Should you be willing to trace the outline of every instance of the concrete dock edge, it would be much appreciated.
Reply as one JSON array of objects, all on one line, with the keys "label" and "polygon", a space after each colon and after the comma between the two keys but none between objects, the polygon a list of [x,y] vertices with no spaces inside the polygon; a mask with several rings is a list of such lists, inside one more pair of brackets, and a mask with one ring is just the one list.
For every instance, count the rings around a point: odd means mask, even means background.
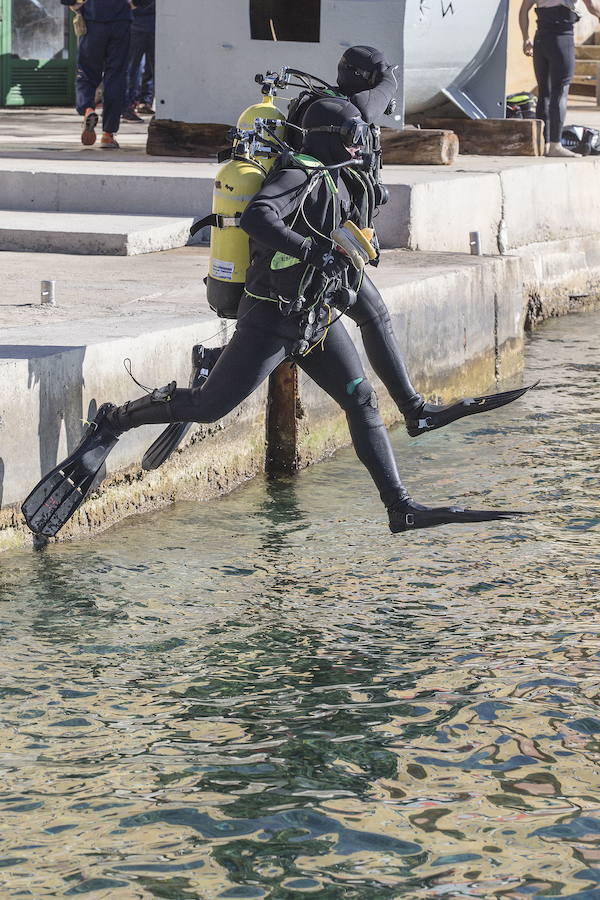
[{"label": "concrete dock edge", "polygon": [[[600,237],[592,234],[582,238],[528,245],[505,256],[475,257],[462,254],[395,251],[385,255],[384,265],[373,274],[391,313],[394,328],[416,385],[426,396],[443,402],[457,396],[482,393],[521,373],[524,331],[545,317],[596,306],[600,301]],[[92,416],[98,403],[110,398],[118,403],[137,394],[122,368],[122,356],[130,356],[147,384],[164,383],[165,359],[176,361],[170,370],[182,385],[187,382],[190,345],[224,327],[221,321],[205,315],[200,325],[167,326],[130,337],[66,347],[57,346],[12,348],[0,361],[3,370],[0,431],[0,550],[32,542],[18,506],[38,478],[75,447],[81,433],[81,420]],[[96,532],[131,515],[156,509],[178,499],[209,499],[230,490],[263,469],[270,450],[266,445],[267,384],[218,425],[194,427],[183,446],[162,469],[145,474],[139,464],[142,454],[161,428],[141,428],[124,436],[111,455],[106,478],[60,535],[61,540]],[[293,410],[273,409],[273,403],[290,403],[290,392],[284,389],[278,400],[271,391],[270,422],[287,422],[295,436],[285,452],[295,454],[297,467],[306,466],[350,442],[343,415],[319,388],[303,376]],[[347,326],[375,386],[384,418],[391,425],[399,420],[399,412],[368,366],[358,328],[347,320]]]}]

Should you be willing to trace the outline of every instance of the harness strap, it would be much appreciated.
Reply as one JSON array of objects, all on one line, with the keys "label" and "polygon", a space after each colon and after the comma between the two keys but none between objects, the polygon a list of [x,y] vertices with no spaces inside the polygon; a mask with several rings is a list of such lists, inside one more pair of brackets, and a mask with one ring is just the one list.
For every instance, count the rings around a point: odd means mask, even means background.
[{"label": "harness strap", "polygon": [[202,219],[194,222],[190,229],[190,235],[193,236],[201,229],[208,226],[215,227],[222,229],[229,227],[240,227],[241,212],[236,212],[234,216],[225,216],[216,213],[212,213],[206,216]]}]

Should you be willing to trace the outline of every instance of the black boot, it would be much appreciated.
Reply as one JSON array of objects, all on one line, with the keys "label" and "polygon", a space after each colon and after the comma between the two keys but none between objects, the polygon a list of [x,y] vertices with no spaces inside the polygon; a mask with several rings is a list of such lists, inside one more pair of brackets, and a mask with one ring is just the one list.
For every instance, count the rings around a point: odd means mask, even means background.
[{"label": "black boot", "polygon": [[409,497],[402,497],[393,502],[388,508],[390,532],[394,533],[438,526],[446,524],[463,524],[508,519],[528,514],[523,512],[508,510],[472,510],[454,506],[434,508],[418,504]]},{"label": "black boot", "polygon": [[165,424],[177,421],[172,409],[172,400],[176,387],[176,382],[172,382],[164,387],[155,389],[146,395],[134,401],[129,401],[108,413],[107,420],[114,433],[119,435],[133,428],[148,424]]}]

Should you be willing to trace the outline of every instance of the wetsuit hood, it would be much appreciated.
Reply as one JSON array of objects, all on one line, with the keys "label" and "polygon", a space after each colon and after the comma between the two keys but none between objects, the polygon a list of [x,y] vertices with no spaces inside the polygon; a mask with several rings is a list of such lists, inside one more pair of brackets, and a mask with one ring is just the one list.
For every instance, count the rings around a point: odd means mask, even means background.
[{"label": "wetsuit hood", "polygon": [[337,83],[342,91],[349,96],[374,88],[381,80],[385,71],[390,67],[382,51],[368,46],[359,45],[347,49],[339,61]]},{"label": "wetsuit hood", "polygon": [[312,103],[302,119],[302,127],[307,132],[304,137],[302,148],[304,152],[314,157],[326,165],[331,165],[348,161],[351,157],[339,133],[310,130],[330,126],[334,128],[349,128],[355,123],[365,124],[362,119],[359,110],[350,102],[342,98],[323,98]]}]

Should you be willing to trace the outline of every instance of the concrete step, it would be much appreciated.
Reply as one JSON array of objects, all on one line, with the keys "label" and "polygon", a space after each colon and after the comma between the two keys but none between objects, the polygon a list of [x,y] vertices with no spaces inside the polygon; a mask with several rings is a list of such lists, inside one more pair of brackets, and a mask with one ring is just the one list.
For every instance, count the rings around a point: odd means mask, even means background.
[{"label": "concrete step", "polygon": [[31,159],[0,156],[0,201],[3,209],[28,210],[147,216],[198,217],[210,212],[213,185],[218,163],[139,161],[132,162],[59,159]]},{"label": "concrete step", "polygon": [[[585,59],[576,59],[575,78],[580,77],[586,77],[586,76],[595,80],[598,74],[598,69],[600,65],[600,61]],[[600,47],[594,49],[600,51]]]},{"label": "concrete step", "polygon": [[597,79],[590,76],[575,76],[570,86],[569,91],[569,96],[578,96],[595,97],[597,92]]},{"label": "concrete step", "polygon": [[[383,176],[390,193],[390,202],[382,207],[376,221],[378,235],[383,249],[399,248],[469,252],[469,233],[479,231],[484,254],[497,254],[500,221],[506,219],[511,249],[537,241],[542,233],[549,241],[596,231],[600,196],[600,160],[593,158],[566,167],[563,160],[461,156],[457,166],[385,166]],[[94,224],[86,230],[81,224],[71,228],[69,241],[81,230],[101,234],[100,218],[107,212],[121,212],[111,220],[145,216],[156,222],[189,219],[209,212],[217,163],[189,162],[78,163],[74,160],[0,159],[0,201],[4,210],[56,212],[61,213],[47,230],[53,233],[66,230],[60,226],[76,213],[85,213]],[[571,197],[578,196],[578,217],[570,215]],[[31,247],[35,236],[23,234],[21,248]],[[7,229],[14,230],[14,220],[11,216]],[[61,246],[72,253],[71,244]],[[25,223],[34,222],[40,217],[34,216]],[[160,249],[160,243],[145,249]],[[208,227],[202,237],[208,238]]]},{"label": "concrete step", "polygon": [[600,62],[600,45],[591,45],[580,45],[576,47],[576,56],[577,60],[595,60]]},{"label": "concrete step", "polygon": [[13,210],[0,210],[0,251],[27,251],[53,253],[130,256],[181,247],[188,242],[192,218],[175,218],[164,216],[144,216],[66,213]]}]

